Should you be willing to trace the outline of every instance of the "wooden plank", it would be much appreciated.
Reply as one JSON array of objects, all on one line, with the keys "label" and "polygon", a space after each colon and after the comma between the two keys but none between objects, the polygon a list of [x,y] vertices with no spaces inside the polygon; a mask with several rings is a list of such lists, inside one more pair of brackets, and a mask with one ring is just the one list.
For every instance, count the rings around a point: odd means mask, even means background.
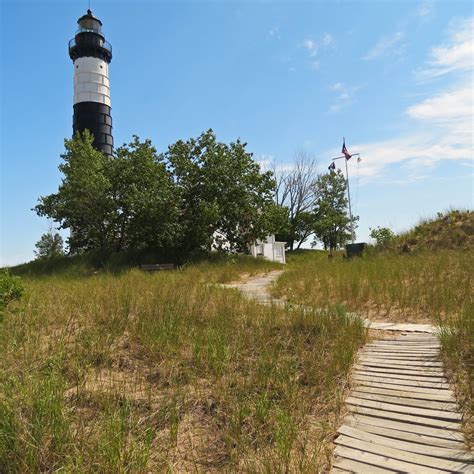
[{"label": "wooden plank", "polygon": [[444,370],[438,367],[406,366],[401,365],[379,364],[375,362],[370,362],[358,361],[354,367],[358,370],[370,370],[383,372],[388,373],[396,373],[400,372],[401,375],[411,375],[422,376],[425,374],[432,377],[440,377],[444,378]]},{"label": "wooden plank", "polygon": [[364,351],[367,348],[376,348],[387,349],[402,348],[406,347],[409,350],[416,350],[422,347],[429,346],[426,350],[439,350],[440,346],[439,343],[392,343],[394,344],[381,343],[378,341],[373,342],[369,342],[363,347]]},{"label": "wooden plank", "polygon": [[434,345],[439,346],[440,344],[438,340],[427,340],[429,339],[418,341],[417,340],[411,341],[406,339],[402,339],[382,339],[369,342],[368,345]]},{"label": "wooden plank", "polygon": [[380,467],[344,458],[337,457],[332,465],[338,468],[343,469],[347,472],[359,474],[359,473],[364,474],[370,473],[377,474],[393,474],[394,471],[381,468]]},{"label": "wooden plank", "polygon": [[337,467],[333,467],[330,471],[330,473],[339,474],[350,474],[354,471],[349,471],[342,469],[341,469]]},{"label": "wooden plank", "polygon": [[408,344],[409,345],[439,345],[440,343],[438,339],[429,338],[421,339],[400,338],[398,339],[393,339],[389,340],[387,339],[377,340],[369,342],[369,344],[388,345]]},{"label": "wooden plank", "polygon": [[413,351],[417,352],[426,350],[431,351],[440,350],[440,346],[430,345],[408,344],[378,344],[374,345],[368,344],[365,346],[369,349],[389,349],[395,351],[400,350]]},{"label": "wooden plank", "polygon": [[459,422],[462,421],[462,417],[461,413],[421,408],[417,407],[400,405],[377,401],[359,398],[354,396],[351,396],[346,399],[346,403],[351,405],[376,409],[384,411],[388,411],[411,415],[430,418],[438,420],[455,421]]},{"label": "wooden plank", "polygon": [[355,386],[353,390],[368,393],[386,395],[392,397],[396,397],[403,401],[405,398],[414,399],[419,399],[425,401],[434,401],[442,403],[450,403],[455,404],[456,402],[454,397],[451,391],[445,391],[447,394],[437,393],[433,394],[421,392],[410,392],[393,389],[381,388],[364,384]]},{"label": "wooden plank", "polygon": [[389,403],[423,408],[436,410],[457,412],[457,406],[455,403],[451,403],[427,400],[422,398],[418,399],[414,398],[408,398],[367,392],[365,391],[354,390],[350,392],[353,397]]},{"label": "wooden plank", "polygon": [[359,358],[364,358],[378,360],[384,360],[388,362],[392,362],[401,363],[405,361],[416,363],[421,362],[436,364],[441,364],[440,367],[444,366],[441,360],[438,356],[427,356],[411,354],[378,353],[370,352],[372,353],[359,353]]},{"label": "wooden plank", "polygon": [[356,380],[383,383],[394,385],[398,385],[400,390],[402,386],[403,387],[417,387],[428,388],[433,390],[440,389],[449,389],[449,385],[445,383],[428,382],[424,382],[416,380],[409,380],[407,379],[403,380],[395,378],[377,376],[373,375],[368,375],[355,373],[352,377]]},{"label": "wooden plank", "polygon": [[[400,472],[417,472],[415,471],[421,472],[419,465],[408,462],[390,458],[377,454],[366,452],[362,450],[352,448],[345,446],[337,445],[334,451],[336,455],[356,461],[374,465],[375,466],[393,470]],[[431,468],[423,466],[423,474],[436,474],[449,471]],[[369,469],[364,472],[371,472],[371,470]]]},{"label": "wooden plank", "polygon": [[395,429],[387,426],[381,426],[354,421],[351,416],[345,420],[345,426],[353,427],[365,432],[372,433],[398,440],[419,444],[423,444],[432,447],[455,450],[460,451],[465,450],[465,446],[463,442],[456,440],[443,439],[429,435]]},{"label": "wooden plank", "polygon": [[418,367],[437,368],[442,371],[443,366],[442,362],[425,360],[423,359],[418,360],[408,359],[393,359],[381,357],[367,356],[363,355],[358,357],[359,362],[365,365],[372,365],[384,367],[384,366],[391,367],[398,365],[409,368],[410,367]]},{"label": "wooden plank", "polygon": [[444,397],[448,396],[452,396],[452,392],[447,389],[436,389],[418,386],[401,385],[390,383],[393,381],[386,382],[382,380],[374,378],[360,376],[360,377],[356,375],[352,378],[357,381],[360,385],[377,388],[388,389],[396,391],[412,392],[421,395],[425,394],[440,395]]},{"label": "wooden plank", "polygon": [[362,406],[349,405],[348,408],[352,413],[392,420],[398,422],[407,422],[412,423],[412,428],[416,423],[416,425],[432,427],[456,431],[461,428],[461,424],[458,422],[441,420],[413,415],[399,413],[371,408],[362,407]]},{"label": "wooden plank", "polygon": [[397,350],[382,348],[364,348],[363,353],[384,353],[394,355],[420,356],[425,357],[440,357],[440,351],[436,349],[417,350],[411,349],[401,349]]},{"label": "wooden plank", "polygon": [[411,422],[398,421],[360,414],[353,413],[347,418],[349,425],[351,418],[354,422],[358,422],[374,426],[413,433],[439,438],[450,441],[459,441],[462,443],[464,439],[461,433],[448,429],[443,429],[410,423]]},{"label": "wooden plank", "polygon": [[386,373],[393,374],[410,376],[411,375],[421,377],[426,377],[447,379],[444,375],[444,371],[440,370],[430,370],[427,368],[413,367],[405,369],[398,366],[388,366],[386,365],[380,366],[368,363],[364,364],[361,363],[354,366],[355,370],[375,372],[376,373]]},{"label": "wooden plank", "polygon": [[447,383],[447,379],[443,376],[435,375],[431,376],[418,374],[410,376],[411,375],[395,373],[395,371],[388,371],[385,369],[380,369],[369,367],[354,367],[354,374],[377,377],[380,377],[384,379],[389,380],[397,381],[397,383],[403,383],[408,382],[409,385],[415,382],[431,384],[437,388],[438,384]]},{"label": "wooden plank", "polygon": [[358,449],[364,452],[376,454],[390,459],[394,459],[416,465],[411,467],[411,471],[407,472],[413,472],[418,466],[422,466],[423,472],[428,472],[432,469],[443,472],[465,472],[469,465],[468,463],[451,460],[447,460],[408,451],[384,445],[379,445],[372,441],[367,441],[358,439],[344,435],[340,435],[335,441],[336,445],[344,446],[353,449]]},{"label": "wooden plank", "polygon": [[377,466],[371,465],[361,462],[355,461],[351,459],[341,458],[336,458],[333,464],[334,467],[346,470],[345,472],[358,473],[365,474],[369,473],[378,474],[393,474],[393,470],[389,470],[381,468]]},{"label": "wooden plank", "polygon": [[432,446],[425,444],[421,444],[417,442],[410,442],[379,435],[362,430],[358,428],[354,428],[349,426],[344,425],[337,431],[340,433],[347,436],[364,441],[376,443],[381,446],[386,446],[411,452],[433,457],[434,461],[432,462],[439,462],[439,458],[458,461],[463,461],[466,463],[470,463],[474,462],[474,458],[471,453],[470,453],[465,450],[457,450],[438,447],[434,450]]}]

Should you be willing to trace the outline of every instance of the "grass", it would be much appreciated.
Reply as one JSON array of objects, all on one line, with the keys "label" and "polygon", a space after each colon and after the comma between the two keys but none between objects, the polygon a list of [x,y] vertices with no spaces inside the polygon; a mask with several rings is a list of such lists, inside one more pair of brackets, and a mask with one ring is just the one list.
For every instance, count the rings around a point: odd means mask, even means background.
[{"label": "grass", "polygon": [[273,289],[274,296],[283,297],[292,302],[318,307],[340,304],[347,310],[356,312],[363,317],[399,322],[427,322],[438,326],[443,355],[449,378],[454,384],[458,399],[464,412],[464,428],[468,444],[472,446],[474,439],[474,408],[473,404],[474,374],[474,309],[472,297],[472,269],[474,265],[474,253],[470,250],[456,250],[442,249],[432,252],[397,253],[393,252],[370,252],[362,258],[347,260],[340,254],[330,260],[324,252],[310,251],[299,252],[288,256],[289,269],[276,283]]},{"label": "grass", "polygon": [[457,398],[460,402],[464,412],[464,429],[467,443],[471,448],[474,444],[474,303],[471,301],[465,304],[461,313],[446,320],[440,328],[440,337],[445,365],[448,371],[450,378],[455,384]]},{"label": "grass", "polygon": [[256,273],[276,268],[273,264],[249,259],[188,265],[180,271],[146,274],[136,270],[80,276],[72,268],[56,276],[24,277],[26,295],[22,301],[10,303],[0,324],[0,472],[21,473],[50,471],[87,472],[227,471],[306,472],[324,471],[329,466],[332,440],[343,403],[348,373],[355,353],[364,342],[367,334],[360,321],[347,318],[342,309],[329,307],[323,314],[301,313],[262,306],[242,298],[237,292],[206,284],[234,280],[242,273]]},{"label": "grass", "polygon": [[347,260],[340,254],[329,260],[325,252],[308,251],[289,256],[289,269],[278,281],[273,291],[275,296],[284,297],[291,301],[319,307],[335,304],[342,304],[348,309],[370,319],[381,319],[395,321],[423,322],[430,321],[437,322],[459,313],[471,297],[472,287],[472,269],[474,265],[474,253],[460,250],[444,250],[433,253],[393,254],[385,253],[368,255],[363,258]]}]

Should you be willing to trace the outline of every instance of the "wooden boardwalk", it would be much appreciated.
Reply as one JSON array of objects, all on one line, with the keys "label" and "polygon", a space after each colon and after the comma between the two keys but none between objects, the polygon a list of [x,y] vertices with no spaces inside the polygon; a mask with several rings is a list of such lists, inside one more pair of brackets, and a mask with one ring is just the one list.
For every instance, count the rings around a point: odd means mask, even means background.
[{"label": "wooden boardwalk", "polygon": [[[440,356],[440,346],[433,326],[425,324],[406,324],[363,320],[366,327],[392,332],[395,336],[370,342],[359,351],[358,358],[352,372],[352,389],[346,401],[347,414],[336,436],[332,473],[391,473],[398,472],[427,474],[451,472],[474,473],[474,457],[467,450],[460,430],[462,417],[446,378]],[[286,306],[285,302],[271,297],[267,290],[269,285],[280,276],[281,271],[274,271],[266,275],[254,277],[243,283],[223,286],[239,289],[246,297],[267,305]]]},{"label": "wooden boardwalk", "polygon": [[379,473],[406,472],[411,473],[474,472],[473,456],[466,449],[460,429],[462,418],[444,373],[438,340],[433,334],[407,332],[395,337],[378,340],[368,344],[361,349],[352,373],[353,385],[346,403],[348,413],[338,431],[332,472]]}]

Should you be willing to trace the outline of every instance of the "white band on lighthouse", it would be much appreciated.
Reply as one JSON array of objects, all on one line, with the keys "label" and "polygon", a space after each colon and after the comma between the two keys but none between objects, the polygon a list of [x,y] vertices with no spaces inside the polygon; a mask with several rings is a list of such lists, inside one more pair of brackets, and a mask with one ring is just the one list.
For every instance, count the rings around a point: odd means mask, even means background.
[{"label": "white band on lighthouse", "polygon": [[102,59],[88,56],[77,58],[74,62],[74,91],[73,104],[84,102],[94,102],[111,106],[110,93],[110,84],[108,76],[108,63]]}]

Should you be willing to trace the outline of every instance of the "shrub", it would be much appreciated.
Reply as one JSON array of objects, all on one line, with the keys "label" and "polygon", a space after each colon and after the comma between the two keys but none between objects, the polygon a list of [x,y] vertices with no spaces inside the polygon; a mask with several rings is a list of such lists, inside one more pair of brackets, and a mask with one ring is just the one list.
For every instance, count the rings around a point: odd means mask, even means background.
[{"label": "shrub", "polygon": [[370,228],[370,237],[376,241],[377,246],[385,247],[388,244],[395,238],[395,234],[390,228],[377,226],[377,228]]},{"label": "shrub", "polygon": [[8,270],[6,268],[0,272],[0,311],[6,307],[11,301],[15,300],[20,299],[24,291],[24,288],[19,278],[17,277],[11,276]]}]

